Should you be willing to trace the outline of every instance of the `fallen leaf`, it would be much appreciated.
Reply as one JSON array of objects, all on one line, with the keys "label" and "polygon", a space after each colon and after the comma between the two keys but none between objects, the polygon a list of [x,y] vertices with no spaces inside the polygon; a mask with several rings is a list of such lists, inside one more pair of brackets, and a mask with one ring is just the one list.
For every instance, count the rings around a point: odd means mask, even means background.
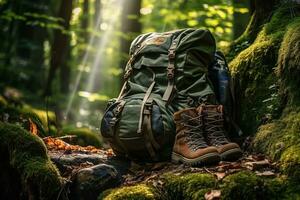
[{"label": "fallen leaf", "polygon": [[257,171],[256,172],[255,171],[256,175],[261,176],[271,177],[275,177],[276,175],[274,172],[270,171],[265,171],[261,172]]},{"label": "fallen leaf", "polygon": [[217,200],[221,199],[221,191],[219,190],[212,190],[208,192],[207,192],[204,197],[205,197],[205,200]]},{"label": "fallen leaf", "polygon": [[270,165],[270,164],[269,160],[265,159],[264,160],[252,162],[245,162],[244,165],[247,169],[252,170],[254,171],[262,168],[269,167]]},{"label": "fallen leaf", "polygon": [[38,135],[38,131],[37,126],[29,117],[29,131],[34,135]]},{"label": "fallen leaf", "polygon": [[218,180],[222,180],[226,175],[226,173],[224,172],[217,172],[213,174],[217,177]]}]

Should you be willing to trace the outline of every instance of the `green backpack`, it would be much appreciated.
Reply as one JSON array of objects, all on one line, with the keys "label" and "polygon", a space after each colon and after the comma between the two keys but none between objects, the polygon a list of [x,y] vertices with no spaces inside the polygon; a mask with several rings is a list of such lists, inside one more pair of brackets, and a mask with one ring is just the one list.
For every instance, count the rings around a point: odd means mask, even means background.
[{"label": "green backpack", "polygon": [[200,29],[185,29],[170,32],[160,33],[149,33],[138,36],[132,43],[130,49],[130,58],[125,68],[124,81],[125,81],[118,98],[114,99],[109,102],[101,123],[101,133],[104,139],[108,141],[116,155],[127,157],[134,160],[151,160],[156,161],[169,159],[171,154],[176,132],[173,116],[174,112],[184,108],[195,107],[205,100],[206,97],[214,94],[213,88],[208,79],[208,66],[212,65],[214,61],[214,54],[216,50],[215,40],[212,35],[208,30]]}]

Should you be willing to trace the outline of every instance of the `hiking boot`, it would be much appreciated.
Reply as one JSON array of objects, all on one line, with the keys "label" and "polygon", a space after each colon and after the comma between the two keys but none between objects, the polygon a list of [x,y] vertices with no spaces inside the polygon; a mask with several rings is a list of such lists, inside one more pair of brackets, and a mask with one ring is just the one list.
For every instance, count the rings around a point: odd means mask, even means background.
[{"label": "hiking boot", "polygon": [[221,157],[221,160],[232,161],[237,159],[241,157],[242,155],[242,151],[239,146],[238,144],[229,141],[225,135],[224,122],[224,110],[222,105],[200,105],[197,109],[201,110],[202,113],[203,111],[204,119],[204,130],[206,134],[206,138],[209,144],[216,147]]},{"label": "hiking boot", "polygon": [[203,135],[203,127],[202,112],[197,112],[195,108],[188,108],[190,109],[185,109],[175,113],[174,116],[174,120],[176,124],[176,136],[172,154],[172,160],[177,163],[180,162],[188,164],[194,166],[206,164],[216,163],[220,161],[220,157],[216,147],[208,146]]}]

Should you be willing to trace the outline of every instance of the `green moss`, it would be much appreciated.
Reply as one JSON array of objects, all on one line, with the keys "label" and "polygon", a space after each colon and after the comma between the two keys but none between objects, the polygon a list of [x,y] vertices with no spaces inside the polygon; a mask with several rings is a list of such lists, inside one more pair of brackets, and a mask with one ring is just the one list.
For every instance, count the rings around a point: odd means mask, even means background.
[{"label": "green moss", "polygon": [[47,114],[47,111],[34,108],[28,105],[24,105],[22,109],[22,113],[31,114],[37,116],[38,118],[41,122],[43,126],[47,131],[48,129],[48,118],[49,120],[49,125],[55,125],[56,123],[56,116],[54,112],[50,111],[49,110]]},{"label": "green moss", "polygon": [[69,143],[76,144],[77,144],[81,146],[86,146],[91,145],[97,147],[101,147],[102,145],[102,140],[99,133],[97,133],[87,128],[64,128],[60,134],[61,135],[76,135],[77,137]]},{"label": "green moss", "polygon": [[254,150],[259,152],[266,153],[273,159],[281,162],[281,168],[284,172],[292,177],[299,179],[300,175],[300,127],[300,114],[299,109],[286,109],[284,112],[282,117],[272,123],[267,124],[260,127],[258,132],[255,137],[253,142],[253,146]]},{"label": "green moss", "polygon": [[245,200],[276,199],[298,199],[300,195],[300,185],[285,176],[280,176],[273,178],[269,178],[258,176],[253,172],[249,171],[242,171],[237,173],[229,175],[221,181],[217,181],[215,177],[210,174],[197,173],[193,173],[177,176],[169,173],[161,176],[161,181],[164,183],[162,187],[155,188],[141,183],[134,186],[124,187],[107,190],[100,195],[98,199],[104,200],[117,199],[138,199],[136,200],[145,199],[182,200],[194,200],[205,199],[205,194],[212,190],[221,190],[221,195],[222,199],[231,200],[241,199]]},{"label": "green moss", "polygon": [[[298,143],[297,145],[293,145],[288,148],[284,151],[283,152],[280,159],[281,165],[281,169],[292,178],[299,182],[300,184],[300,144]],[[298,133],[299,135],[299,132]]]},{"label": "green moss", "polygon": [[260,177],[256,175],[252,172],[243,171],[226,177],[223,181],[221,188],[222,199],[234,200],[239,199],[247,200],[274,199],[282,199],[285,194],[283,194],[286,188],[286,183],[282,180],[278,178],[274,179],[268,179]]},{"label": "green moss", "polygon": [[26,112],[25,114],[22,110],[22,109],[10,106],[5,106],[7,107],[0,108],[0,116],[3,120],[3,121],[11,123],[20,125],[27,130],[29,130],[29,119],[36,124],[38,130],[38,134],[41,136],[43,136],[47,135],[44,127],[41,121],[38,116],[34,113]]},{"label": "green moss", "polygon": [[300,81],[299,77],[300,71],[300,53],[299,55],[300,49],[300,19],[299,17],[291,23],[288,27],[280,47],[278,61],[277,75],[280,77],[282,91],[283,95],[287,95],[287,104],[300,106],[300,93],[299,89]]},{"label": "green moss", "polygon": [[194,173],[178,176],[171,174],[164,174],[162,177],[164,184],[162,188],[162,192],[159,188],[153,189],[152,187],[142,184],[130,187],[125,187],[108,190],[104,192],[100,195],[99,199],[109,200],[110,199],[160,199],[179,200],[186,199],[197,200],[204,199],[205,192],[206,193],[217,186],[217,180],[211,174]]},{"label": "green moss", "polygon": [[[269,23],[266,23],[261,30],[254,41],[250,46],[239,53],[229,64],[231,69],[237,94],[237,102],[239,102],[238,108],[240,124],[245,133],[249,134],[253,134],[264,119],[272,119],[280,117],[282,109],[285,106],[279,91],[280,86],[279,81],[280,77],[277,74],[277,63],[279,51],[282,47],[281,42],[285,36],[296,24],[299,28],[299,16],[291,19],[290,14],[290,7],[289,6],[284,6],[276,10]],[[294,6],[295,9],[299,9],[299,6]],[[299,41],[298,38],[294,39]]]},{"label": "green moss", "polygon": [[[44,144],[40,138],[31,134],[18,126],[5,123],[0,123],[0,149],[1,157],[8,158],[8,160],[3,160],[4,163],[9,163],[8,166],[13,169],[19,174],[21,182],[22,188],[22,193],[27,194],[30,198],[41,199],[57,199],[58,195],[60,191],[63,186],[63,182],[61,177],[56,167],[52,163],[48,157],[46,148]],[[6,155],[8,152],[8,157]]]},{"label": "green moss", "polygon": [[215,187],[216,185],[216,180],[213,176],[209,174],[193,173],[194,174],[189,174],[180,176],[170,175],[172,174],[165,175],[165,183],[164,187],[166,195],[170,200],[193,199],[197,200],[204,199],[204,197],[205,193],[209,191]]},{"label": "green moss", "polygon": [[237,90],[237,94],[242,94],[236,99],[240,104],[239,113],[241,113],[239,124],[240,123],[245,133],[249,134],[254,132],[260,123],[260,120],[267,114],[272,115],[278,111],[273,108],[278,108],[278,102],[276,86],[276,79],[274,79],[275,74],[273,69],[276,64],[275,58],[278,47],[277,41],[271,40],[273,39],[266,35],[265,31],[259,32],[259,34],[255,42],[249,47],[238,55],[230,64],[231,69]]},{"label": "green moss", "polygon": [[154,190],[150,187],[146,185],[142,184],[138,185],[125,187],[108,190],[104,192],[100,195],[98,199],[101,200],[153,200],[158,198],[155,198]]},{"label": "green moss", "polygon": [[0,95],[0,108],[3,107],[7,106],[8,103],[7,102],[4,97]]}]

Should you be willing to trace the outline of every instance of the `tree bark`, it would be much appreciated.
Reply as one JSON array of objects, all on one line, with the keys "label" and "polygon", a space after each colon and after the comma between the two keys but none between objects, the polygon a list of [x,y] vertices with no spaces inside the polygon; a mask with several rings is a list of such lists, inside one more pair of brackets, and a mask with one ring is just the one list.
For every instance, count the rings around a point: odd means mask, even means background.
[{"label": "tree bark", "polygon": [[233,0],[233,5],[235,9],[242,8],[247,8],[249,9],[249,13],[241,13],[236,11],[234,11],[233,18],[234,18],[233,29],[233,38],[236,39],[244,32],[247,26],[248,21],[250,17],[250,15],[249,14],[251,13],[250,2],[247,1]]},{"label": "tree bark", "polygon": [[[46,86],[44,93],[45,96],[51,96],[52,92],[52,83],[55,77],[55,72],[56,74],[57,69],[62,68],[60,69],[64,68],[63,72],[64,71],[69,71],[69,66],[65,63],[66,61],[65,59],[67,55],[68,47],[70,41],[70,37],[68,34],[64,33],[60,30],[56,30],[54,34],[54,39],[51,50],[51,56],[50,67],[47,81]],[[59,17],[65,20],[63,21],[61,25],[63,26],[66,31],[68,31],[70,26],[70,21],[72,13],[72,0],[63,0],[60,6],[58,17]],[[69,78],[64,78],[61,82],[61,91],[63,91],[67,88],[68,91],[69,82]]]},{"label": "tree bark", "polygon": [[121,24],[121,30],[123,34],[121,38],[121,56],[120,67],[124,68],[128,59],[128,54],[131,42],[141,31],[142,27],[140,22],[139,21],[141,14],[140,15],[141,4],[141,0],[134,0],[136,1],[130,0],[125,0],[125,2],[123,8]]},{"label": "tree bark", "polygon": [[[15,66],[17,70],[21,68],[27,78],[22,79],[22,83],[24,87],[34,92],[38,91],[43,83],[44,48],[44,43],[46,39],[46,29],[36,25],[34,26],[28,25],[27,21],[36,21],[34,17],[27,16],[27,20],[23,21],[11,22],[10,32],[8,38],[10,38],[11,42],[6,53],[10,56],[14,57],[14,60],[17,61]],[[49,6],[45,0],[26,0],[18,3],[16,2],[12,2],[16,8],[12,11],[17,13],[15,14],[21,15],[25,12],[32,13],[37,13],[39,14],[46,13]],[[13,65],[15,63],[10,63]]]},{"label": "tree bark", "polygon": [[272,15],[275,8],[280,4],[280,0],[270,0],[266,1],[258,0],[250,0],[250,11],[253,12],[249,23],[245,31],[245,33],[249,36],[250,42],[253,42],[261,28],[263,24],[264,24],[269,21]]},{"label": "tree bark", "polygon": [[87,31],[89,27],[89,0],[84,0],[83,5],[83,13],[81,23],[81,28],[83,32],[82,36],[85,43],[86,42],[87,44],[89,36]]},{"label": "tree bark", "polygon": [[94,6],[95,10],[93,11],[95,11],[93,23],[93,27],[96,27],[97,26],[97,22],[101,19],[98,19],[102,16],[100,16],[101,12],[101,6],[102,8],[101,3],[101,1],[99,0],[95,0],[95,2]]}]

